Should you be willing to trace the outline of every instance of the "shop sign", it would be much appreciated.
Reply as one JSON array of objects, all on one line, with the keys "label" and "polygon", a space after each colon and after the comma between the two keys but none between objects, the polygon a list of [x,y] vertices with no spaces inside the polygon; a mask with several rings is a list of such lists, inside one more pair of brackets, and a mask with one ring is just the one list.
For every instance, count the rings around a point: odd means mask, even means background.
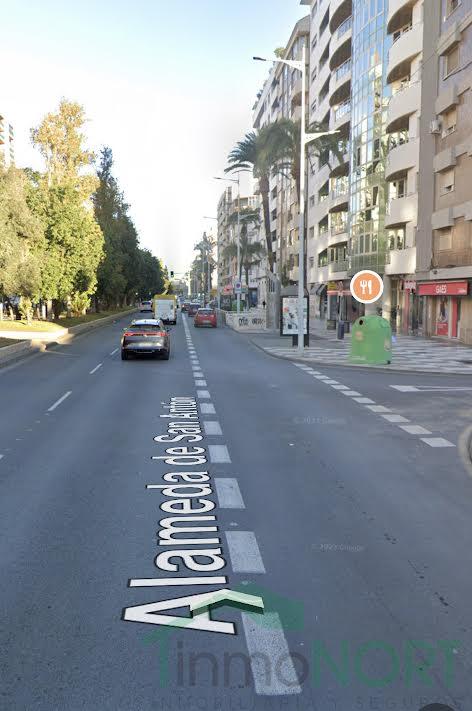
[{"label": "shop sign", "polygon": [[433,282],[420,284],[418,288],[418,295],[423,296],[427,295],[434,296],[460,296],[467,295],[468,291],[468,285],[467,281],[461,281],[459,282]]},{"label": "shop sign", "polygon": [[405,292],[406,291],[415,291],[417,287],[416,281],[408,280],[404,280],[403,287]]}]

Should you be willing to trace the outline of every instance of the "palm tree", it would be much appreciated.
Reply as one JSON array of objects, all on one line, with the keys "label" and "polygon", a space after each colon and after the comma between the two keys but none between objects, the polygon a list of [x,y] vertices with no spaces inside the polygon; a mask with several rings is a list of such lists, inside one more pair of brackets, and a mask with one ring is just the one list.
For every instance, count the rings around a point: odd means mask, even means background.
[{"label": "palm tree", "polygon": [[273,165],[273,154],[272,135],[267,126],[257,132],[252,131],[246,134],[243,140],[239,141],[228,157],[228,166],[224,171],[228,173],[242,171],[251,171],[258,182],[262,201],[267,253],[270,272],[273,268],[274,260],[272,246],[272,238],[270,228],[270,211],[269,202],[270,178]]},{"label": "palm tree", "polygon": [[[240,212],[239,219],[241,227],[240,236],[240,261],[238,278],[241,280],[243,268],[245,273],[245,280],[249,295],[249,273],[252,267],[260,263],[262,257],[265,253],[265,247],[260,241],[250,241],[248,231],[248,226],[252,224],[258,227],[260,223],[259,216],[259,212],[250,208],[246,208]],[[223,256],[226,258],[236,258],[238,249],[236,242],[232,242],[223,249]],[[233,224],[237,223],[238,219],[237,213],[232,213],[229,218],[229,222]],[[249,306],[249,298],[247,302]]]},{"label": "palm tree", "polygon": [[202,286],[202,292],[206,294],[208,281],[211,285],[211,277],[215,264],[212,254],[215,246],[215,239],[210,235],[209,237],[204,231],[202,238],[194,247],[194,251],[199,252],[199,257],[194,261],[199,271],[199,282]]}]

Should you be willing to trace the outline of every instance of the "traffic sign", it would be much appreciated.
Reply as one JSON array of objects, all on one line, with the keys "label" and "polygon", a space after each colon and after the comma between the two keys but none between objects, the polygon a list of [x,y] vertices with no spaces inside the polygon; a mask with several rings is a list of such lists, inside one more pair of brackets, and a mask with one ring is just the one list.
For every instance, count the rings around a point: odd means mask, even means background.
[{"label": "traffic sign", "polygon": [[242,284],[240,280],[236,280],[234,284],[234,293],[237,294],[241,294],[242,292]]},{"label": "traffic sign", "polygon": [[359,302],[365,304],[370,304],[375,302],[382,296],[384,288],[383,280],[376,272],[369,270],[362,270],[354,275],[350,283],[350,290],[353,297]]}]

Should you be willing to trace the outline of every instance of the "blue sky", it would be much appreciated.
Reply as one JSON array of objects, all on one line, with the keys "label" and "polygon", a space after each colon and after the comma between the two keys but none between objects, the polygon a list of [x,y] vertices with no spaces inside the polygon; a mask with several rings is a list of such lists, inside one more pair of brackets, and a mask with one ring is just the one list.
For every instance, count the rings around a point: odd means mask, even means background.
[{"label": "blue sky", "polygon": [[44,114],[55,109],[61,96],[82,102],[88,116],[87,135],[94,151],[109,143],[115,155],[115,171],[129,204],[143,243],[177,273],[187,269],[193,257],[192,248],[204,230],[215,229],[216,223],[202,219],[204,215],[216,215],[216,203],[224,185],[211,177],[222,173],[228,151],[251,127],[251,109],[269,66],[252,62],[252,54],[268,55],[287,41],[294,23],[308,11],[295,0],[241,0],[231,3],[213,0],[172,2],[160,0],[76,1],[71,2],[14,0],[2,17],[2,88],[0,94],[0,110],[15,126],[17,164],[40,167],[40,159],[29,143],[29,128],[38,124]]}]

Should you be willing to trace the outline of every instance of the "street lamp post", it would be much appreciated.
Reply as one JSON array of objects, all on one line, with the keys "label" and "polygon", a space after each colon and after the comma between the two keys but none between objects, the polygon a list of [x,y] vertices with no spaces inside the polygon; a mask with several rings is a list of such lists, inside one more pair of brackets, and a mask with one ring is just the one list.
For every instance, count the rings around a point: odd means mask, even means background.
[{"label": "street lamp post", "polygon": [[298,340],[298,353],[303,355],[304,349],[304,302],[305,272],[304,268],[305,258],[304,228],[305,226],[305,191],[306,173],[305,150],[307,144],[323,136],[338,133],[338,131],[326,131],[310,133],[306,133],[306,47],[304,43],[302,50],[301,60],[292,60],[280,59],[270,60],[260,57],[252,57],[257,61],[272,61],[275,63],[282,63],[299,70],[302,76],[301,107],[300,155],[300,188],[299,211],[299,250],[298,303]]},{"label": "street lamp post", "polygon": [[[238,187],[238,198],[237,221],[237,277],[239,281],[240,279],[241,268],[240,261],[240,174],[238,171],[237,175],[237,179],[217,177],[213,179],[220,180],[235,183],[237,183]],[[237,313],[240,314],[241,306],[241,296],[240,291],[238,288],[237,299]],[[248,287],[248,295],[249,293],[249,284]]]}]

